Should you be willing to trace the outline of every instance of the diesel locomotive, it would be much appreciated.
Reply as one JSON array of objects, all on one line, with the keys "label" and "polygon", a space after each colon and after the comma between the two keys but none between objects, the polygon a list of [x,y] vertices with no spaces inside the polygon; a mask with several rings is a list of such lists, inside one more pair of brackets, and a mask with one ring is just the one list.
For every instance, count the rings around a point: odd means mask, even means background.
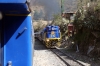
[{"label": "diesel locomotive", "polygon": [[33,44],[34,40],[33,42],[34,39],[33,36],[34,38],[34,33],[32,23],[31,12],[30,12],[27,4],[26,3],[27,0],[0,0],[0,13],[1,11],[0,18],[0,66],[33,66],[33,60],[32,62],[33,56],[33,46],[34,42]]},{"label": "diesel locomotive", "polygon": [[61,38],[61,34],[59,26],[57,26],[51,25],[52,26],[48,25],[50,26],[46,26],[40,33],[41,34],[37,34],[39,35],[37,36],[39,40],[43,42],[43,45],[44,43],[46,47],[49,48],[55,48],[56,46],[60,46],[62,44],[60,42]]}]

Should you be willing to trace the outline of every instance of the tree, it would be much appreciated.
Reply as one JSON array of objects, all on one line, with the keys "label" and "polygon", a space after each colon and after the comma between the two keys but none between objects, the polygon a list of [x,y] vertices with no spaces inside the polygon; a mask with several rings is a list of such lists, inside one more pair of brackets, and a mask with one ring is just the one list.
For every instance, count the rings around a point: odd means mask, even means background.
[{"label": "tree", "polygon": [[[98,45],[98,41],[100,38],[100,33],[97,32],[100,32],[100,4],[99,6],[100,2],[99,1],[95,1],[95,4],[92,0],[92,2],[88,1],[86,4],[89,2],[90,4],[90,5],[88,8],[86,5],[85,9],[86,8],[85,12],[82,6],[84,6],[82,3],[84,2],[81,2],[81,10],[80,8],[76,14],[75,20],[74,23],[76,30],[76,34],[74,38],[75,42],[76,42],[80,45],[79,46],[80,51],[86,54],[89,54],[91,52],[93,56],[94,53],[96,57],[97,56],[100,56],[100,53],[97,52],[98,50],[96,45]],[[89,52],[91,45],[93,49],[88,53],[88,50]],[[94,50],[96,52],[91,51]],[[83,1],[85,2],[87,0]],[[100,50],[100,45],[99,48]],[[99,54],[96,54],[97,53]]]}]

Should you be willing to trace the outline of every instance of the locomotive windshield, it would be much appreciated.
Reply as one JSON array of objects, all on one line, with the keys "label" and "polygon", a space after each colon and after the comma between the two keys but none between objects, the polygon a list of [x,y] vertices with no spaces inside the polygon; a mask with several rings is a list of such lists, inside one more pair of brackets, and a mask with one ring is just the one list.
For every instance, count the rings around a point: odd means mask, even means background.
[{"label": "locomotive windshield", "polygon": [[55,31],[59,30],[59,27],[58,26],[49,26],[47,27],[47,31],[57,30]]},{"label": "locomotive windshield", "polygon": [[52,26],[52,30],[57,30],[57,28],[53,27]]},{"label": "locomotive windshield", "polygon": [[47,37],[48,38],[60,38],[60,33],[59,26],[48,26],[46,31]]}]

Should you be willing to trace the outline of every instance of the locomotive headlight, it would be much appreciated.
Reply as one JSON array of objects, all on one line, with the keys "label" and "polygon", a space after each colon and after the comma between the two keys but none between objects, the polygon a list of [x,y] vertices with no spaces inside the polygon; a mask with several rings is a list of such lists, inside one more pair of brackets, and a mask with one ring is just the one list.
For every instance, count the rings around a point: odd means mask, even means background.
[{"label": "locomotive headlight", "polygon": [[60,39],[57,40],[60,41]]},{"label": "locomotive headlight", "polygon": [[49,40],[50,39],[45,40],[48,42]]}]

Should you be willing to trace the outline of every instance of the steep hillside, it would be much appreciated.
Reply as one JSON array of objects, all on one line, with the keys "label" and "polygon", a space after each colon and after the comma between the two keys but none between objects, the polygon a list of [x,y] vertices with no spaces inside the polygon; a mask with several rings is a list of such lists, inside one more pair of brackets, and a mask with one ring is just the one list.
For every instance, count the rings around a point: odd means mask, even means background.
[{"label": "steep hillside", "polygon": [[[32,11],[33,11],[33,19],[37,20],[41,19],[48,20],[52,20],[53,19],[53,15],[56,14],[61,13],[61,0],[32,0],[30,3]],[[64,8],[64,12],[75,12],[77,8],[77,0],[64,0],[64,4],[63,2]]]}]

